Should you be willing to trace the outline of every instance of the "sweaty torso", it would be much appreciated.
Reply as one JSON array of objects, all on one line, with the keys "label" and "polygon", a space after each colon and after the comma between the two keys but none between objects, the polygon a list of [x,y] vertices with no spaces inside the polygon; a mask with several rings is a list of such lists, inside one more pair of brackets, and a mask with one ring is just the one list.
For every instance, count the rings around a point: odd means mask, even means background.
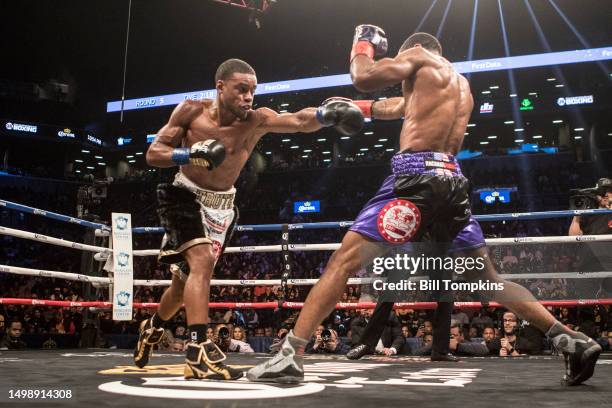
[{"label": "sweaty torso", "polygon": [[430,53],[425,64],[411,77],[405,80],[402,84],[405,107],[404,119],[400,139],[400,150],[423,151],[432,151],[448,153],[455,155],[460,149],[473,106],[473,102],[469,85],[466,79],[456,72],[450,63],[443,58]]},{"label": "sweaty torso", "polygon": [[236,119],[233,123],[227,126],[220,126],[213,118],[212,101],[202,101],[204,107],[202,113],[191,122],[182,144],[185,147],[191,147],[194,143],[210,139],[215,139],[225,146],[225,158],[221,165],[211,171],[203,167],[191,165],[180,166],[180,171],[193,182],[204,189],[215,191],[227,191],[233,186],[256,144],[258,139],[256,135],[258,125],[256,111],[250,111],[246,120]]}]

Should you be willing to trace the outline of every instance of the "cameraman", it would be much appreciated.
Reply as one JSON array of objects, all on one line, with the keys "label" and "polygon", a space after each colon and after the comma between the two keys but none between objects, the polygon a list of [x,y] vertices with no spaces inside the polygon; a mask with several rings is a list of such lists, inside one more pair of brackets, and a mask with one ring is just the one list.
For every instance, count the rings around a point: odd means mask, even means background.
[{"label": "cameraman", "polygon": [[[612,180],[607,178],[598,179],[596,186],[592,188],[574,191],[575,195],[570,198],[571,209],[612,209]],[[579,271],[586,272],[595,272],[609,270],[612,266],[612,258],[610,254],[610,242],[592,242],[579,244],[582,246],[580,253],[582,261]],[[612,234],[612,213],[573,217],[569,230],[569,236]],[[578,296],[585,298],[594,297],[606,297],[612,295],[612,278],[605,278],[594,287],[585,279],[580,284]]]},{"label": "cameraman", "polygon": [[309,353],[342,354],[346,354],[349,350],[349,346],[342,342],[335,330],[325,329],[319,334],[317,334],[313,341],[306,345],[305,353]]},{"label": "cameraman", "polygon": [[218,324],[215,329],[214,341],[220,349],[224,352],[234,352],[253,353],[254,351],[251,346],[247,343],[243,341],[232,339],[230,333],[230,329],[224,324]]},{"label": "cameraman", "polygon": [[[612,214],[597,214],[583,217],[579,216],[574,216],[568,232],[570,236],[585,235],[591,235],[612,234]],[[589,205],[599,209],[612,209],[612,179],[602,178],[597,183],[594,189],[588,189],[594,196],[597,206]]]}]

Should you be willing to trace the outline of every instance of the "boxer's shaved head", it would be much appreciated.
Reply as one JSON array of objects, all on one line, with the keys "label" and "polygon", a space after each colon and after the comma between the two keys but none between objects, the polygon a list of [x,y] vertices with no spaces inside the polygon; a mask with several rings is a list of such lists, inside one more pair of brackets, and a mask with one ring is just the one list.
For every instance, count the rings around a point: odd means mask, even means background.
[{"label": "boxer's shaved head", "polygon": [[256,75],[255,70],[246,62],[242,60],[238,59],[228,59],[221,64],[218,68],[215,75],[215,81],[226,80],[230,78],[234,73],[238,73]]},{"label": "boxer's shaved head", "polygon": [[418,44],[422,46],[426,50],[442,55],[442,47],[440,43],[436,37],[430,34],[422,32],[417,32],[408,37],[400,48],[400,52],[413,47]]}]

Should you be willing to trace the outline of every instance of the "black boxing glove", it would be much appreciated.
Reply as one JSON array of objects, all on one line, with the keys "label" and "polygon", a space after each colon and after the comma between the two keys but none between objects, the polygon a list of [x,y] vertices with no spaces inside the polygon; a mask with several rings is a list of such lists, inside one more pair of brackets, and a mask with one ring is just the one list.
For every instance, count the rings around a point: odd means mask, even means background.
[{"label": "black boxing glove", "polygon": [[373,59],[375,56],[378,57],[385,55],[388,49],[388,43],[385,32],[379,27],[372,25],[360,25],[356,27],[350,59],[351,62],[356,55],[366,55]]},{"label": "black boxing glove", "polygon": [[342,135],[352,135],[357,133],[362,129],[364,122],[364,116],[361,109],[353,103],[350,99],[337,97],[334,97],[326,99],[317,110],[316,115],[317,120],[324,126],[334,126]]},{"label": "black boxing glove", "polygon": [[173,162],[179,165],[192,165],[205,167],[209,170],[212,170],[220,165],[223,161],[225,157],[225,148],[221,143],[213,139],[206,140],[195,143],[189,148],[177,148],[173,150],[172,157]]}]

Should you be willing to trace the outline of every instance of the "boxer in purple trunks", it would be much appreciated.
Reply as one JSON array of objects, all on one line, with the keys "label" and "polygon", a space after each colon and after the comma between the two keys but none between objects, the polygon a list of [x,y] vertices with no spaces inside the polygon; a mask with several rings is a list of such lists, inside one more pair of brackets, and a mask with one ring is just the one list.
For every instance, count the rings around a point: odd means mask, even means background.
[{"label": "boxer in purple trunks", "polygon": [[469,184],[454,156],[460,149],[473,107],[473,100],[468,80],[457,73],[451,63],[443,57],[441,45],[435,37],[425,33],[415,33],[406,40],[395,57],[373,60],[387,52],[386,32],[376,26],[360,25],[356,29],[350,61],[350,71],[353,84],[361,92],[373,92],[401,83],[404,96],[374,103],[370,101],[354,101],[366,115],[377,119],[404,118],[400,139],[400,153],[392,158],[392,174],[359,215],[355,223],[345,236],[339,249],[332,255],[320,280],[310,291],[294,329],[288,334],[278,354],[248,371],[247,378],[257,381],[294,382],[303,380],[303,350],[316,326],[332,311],[344,291],[347,280],[380,253],[380,241],[396,244],[418,241],[428,232],[434,241],[450,245],[463,256],[482,259],[484,268],[463,275],[466,279],[487,281],[502,285],[503,290],[493,292],[491,297],[545,333],[558,351],[565,356],[566,372],[562,382],[567,385],[580,384],[592,376],[601,348],[596,342],[584,334],[570,330],[558,321],[523,287],[500,277],[488,255],[480,228],[471,215],[469,200]]}]

